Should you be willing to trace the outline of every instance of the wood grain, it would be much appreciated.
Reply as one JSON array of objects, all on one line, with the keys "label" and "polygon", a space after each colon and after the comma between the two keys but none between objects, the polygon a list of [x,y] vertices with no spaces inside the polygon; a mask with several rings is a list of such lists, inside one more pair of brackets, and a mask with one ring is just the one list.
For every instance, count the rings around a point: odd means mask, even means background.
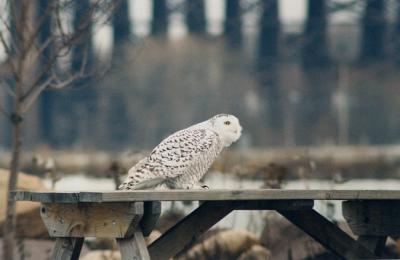
[{"label": "wood grain", "polygon": [[46,203],[41,206],[41,216],[46,227],[51,237],[109,237],[122,238],[132,236],[143,214],[143,203],[139,202],[132,203],[128,202],[120,202],[116,203]]},{"label": "wood grain", "polygon": [[149,252],[148,252],[147,248],[142,232],[136,230],[131,238],[127,238],[117,239],[117,242],[119,246],[121,254],[121,260],[150,260]]},{"label": "wood grain", "polygon": [[11,199],[15,200],[64,203],[85,202],[108,202],[131,201],[217,201],[256,200],[290,200],[294,199],[329,200],[400,200],[400,190],[292,190],[270,189],[258,189],[248,190],[240,189],[238,190],[158,190],[129,191],[93,192],[46,192],[12,191]]},{"label": "wood grain", "polygon": [[55,245],[53,250],[51,259],[64,260],[75,260],[79,259],[79,257],[81,250],[83,244],[84,238],[57,238],[56,241]]}]

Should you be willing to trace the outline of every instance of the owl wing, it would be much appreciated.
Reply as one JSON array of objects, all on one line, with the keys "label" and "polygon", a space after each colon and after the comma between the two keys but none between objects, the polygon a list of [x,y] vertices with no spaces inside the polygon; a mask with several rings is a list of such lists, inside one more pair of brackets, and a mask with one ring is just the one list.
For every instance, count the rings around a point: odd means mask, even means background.
[{"label": "owl wing", "polygon": [[188,128],[180,131],[168,137],[164,140],[155,148],[154,148],[149,157],[149,162],[153,162],[160,165],[164,170],[163,175],[167,178],[174,178],[186,172],[186,171],[192,164],[197,162],[201,155],[209,151],[219,144],[218,135],[213,131],[205,129],[192,129]]},{"label": "owl wing", "polygon": [[139,162],[133,167],[129,171],[127,179],[118,189],[144,189],[153,188],[162,183],[169,178],[174,178],[186,173],[190,166],[199,162],[200,157],[211,150],[217,150],[219,143],[219,139],[217,134],[211,130],[194,128],[187,128],[171,135],[162,141],[158,146],[154,148],[149,156]]}]

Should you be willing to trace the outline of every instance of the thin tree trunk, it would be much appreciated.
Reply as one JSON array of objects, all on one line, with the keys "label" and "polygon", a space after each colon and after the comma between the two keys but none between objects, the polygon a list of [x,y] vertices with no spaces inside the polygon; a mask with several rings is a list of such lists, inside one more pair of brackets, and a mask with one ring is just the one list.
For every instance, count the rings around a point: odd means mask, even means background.
[{"label": "thin tree trunk", "polygon": [[[39,99],[39,121],[41,138],[42,142],[47,144],[54,145],[54,126],[53,120],[54,116],[54,112],[56,101],[55,102],[56,94],[52,91],[44,91]],[[39,34],[39,46],[43,46],[48,39],[51,35],[51,28],[52,16],[45,14],[52,3],[52,1],[45,0],[41,0],[36,3],[37,13],[37,20],[39,20],[42,16],[46,15],[46,19],[44,21]],[[51,55],[52,46],[45,48],[38,65],[39,68],[44,68],[48,61],[48,59]],[[42,82],[46,80],[48,76],[47,72],[46,75],[43,75]]]},{"label": "thin tree trunk", "polygon": [[[15,92],[13,112],[10,117],[10,120],[12,124],[12,155],[10,165],[9,179],[6,193],[7,203],[6,214],[4,223],[3,238],[3,259],[14,259],[14,252],[16,233],[16,201],[9,201],[9,192],[16,189],[17,185],[19,169],[21,148],[22,144],[22,131],[21,124],[22,120],[21,113],[21,107],[22,87],[24,75],[25,75],[23,69],[26,55],[23,37],[17,37],[16,44],[20,50],[15,53],[17,58],[17,70],[14,78],[15,82]],[[11,21],[13,27],[16,32],[18,27],[21,28],[25,28],[26,16],[27,14],[28,2],[17,1],[13,2],[11,1],[10,7]],[[25,31],[22,29],[20,30],[23,34]],[[22,24],[18,24],[19,21]]]},{"label": "thin tree trunk", "polygon": [[206,25],[205,8],[205,4],[203,0],[187,0],[186,3],[186,22],[188,29],[189,33],[194,34],[200,35],[204,35],[206,32]]},{"label": "thin tree trunk", "polygon": [[280,31],[279,8],[279,0],[264,0],[262,3],[262,14],[260,20],[258,55],[258,64],[259,68],[263,69],[276,66],[277,61],[279,54],[279,39]]},{"label": "thin tree trunk", "polygon": [[[16,206],[15,201],[9,200],[9,192],[7,195],[7,204],[6,217],[4,226],[3,249],[4,255],[4,259],[13,259],[13,255],[15,243],[16,231],[15,233],[16,221]],[[10,170],[8,186],[8,191],[15,190],[17,186],[19,167],[21,146],[22,142],[21,137],[21,122],[15,121],[12,125],[12,159],[10,165]]]},{"label": "thin tree trunk", "polygon": [[394,42],[395,48],[394,55],[395,61],[398,66],[400,65],[400,0],[397,0],[396,5],[396,12],[397,14],[395,27],[394,34]]},{"label": "thin tree trunk", "polygon": [[383,0],[367,0],[366,3],[365,9],[362,22],[362,39],[360,49],[360,61],[365,62],[376,61],[383,58],[384,54],[384,39],[386,23],[385,18],[385,5],[387,3]]},{"label": "thin tree trunk", "polygon": [[[12,123],[12,155],[10,165],[10,169],[8,185],[7,190],[7,201],[6,216],[4,224],[3,239],[3,259],[13,259],[13,255],[15,243],[16,231],[16,205],[15,201],[9,200],[9,192],[16,189],[17,185],[19,169],[21,148],[22,144],[22,131],[21,126],[22,118],[20,115],[20,101],[19,97],[21,96],[21,82],[17,80],[16,85],[16,96],[14,108],[14,113],[12,114],[10,119]],[[20,69],[22,67],[20,62],[19,67]]]},{"label": "thin tree trunk", "polygon": [[238,0],[226,0],[225,3],[226,7],[225,8],[225,16],[226,16],[224,24],[224,31],[225,37],[229,47],[235,48],[239,48],[241,46],[242,40],[242,31],[241,10],[240,1]]},{"label": "thin tree trunk", "polygon": [[151,34],[157,36],[164,36],[167,34],[168,28],[168,12],[167,1],[165,0],[153,0],[152,20],[151,27]]},{"label": "thin tree trunk", "polygon": [[320,68],[321,67],[329,66],[330,62],[329,53],[327,43],[327,4],[327,0],[308,0],[307,17],[305,28],[303,35],[303,42],[302,57],[303,67],[306,69]]},{"label": "thin tree trunk", "polygon": [[[268,104],[268,124],[273,127],[277,135],[283,132],[282,129],[282,99],[280,90],[278,74],[279,68],[279,40],[280,34],[279,5],[279,0],[262,0],[262,12],[259,27],[259,34],[258,57],[257,62],[259,74],[259,80],[262,92],[262,96],[266,99],[266,104]],[[277,144],[281,144],[279,140]]]},{"label": "thin tree trunk", "polygon": [[[130,40],[131,34],[131,26],[129,14],[129,4],[127,0],[121,0],[116,2],[117,6],[113,16],[112,22],[113,30],[113,48],[112,65],[115,70],[115,68],[119,69],[125,65],[125,56],[127,44]],[[130,44],[127,48],[131,48]]]}]

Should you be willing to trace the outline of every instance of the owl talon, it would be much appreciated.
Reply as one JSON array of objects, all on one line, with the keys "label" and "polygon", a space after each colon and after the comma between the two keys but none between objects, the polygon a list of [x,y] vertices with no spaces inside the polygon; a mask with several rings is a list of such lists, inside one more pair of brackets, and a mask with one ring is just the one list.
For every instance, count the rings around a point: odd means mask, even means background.
[{"label": "owl talon", "polygon": [[205,185],[202,185],[201,188],[204,189],[209,190],[210,189],[209,186]]}]

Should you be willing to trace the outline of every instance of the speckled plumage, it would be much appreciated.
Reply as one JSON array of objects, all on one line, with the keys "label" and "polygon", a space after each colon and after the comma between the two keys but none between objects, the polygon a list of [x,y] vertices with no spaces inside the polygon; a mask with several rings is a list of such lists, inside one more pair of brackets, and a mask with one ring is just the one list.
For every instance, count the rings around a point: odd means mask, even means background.
[{"label": "speckled plumage", "polygon": [[236,117],[230,115],[220,114],[208,120],[177,132],[164,139],[158,146],[154,148],[150,155],[140,161],[129,170],[127,179],[120,185],[119,189],[125,190],[136,189],[144,189],[153,188],[160,185],[164,185],[172,189],[189,189],[194,187],[207,171],[211,165],[223,148],[228,146],[239,138],[241,133],[241,127]]}]

